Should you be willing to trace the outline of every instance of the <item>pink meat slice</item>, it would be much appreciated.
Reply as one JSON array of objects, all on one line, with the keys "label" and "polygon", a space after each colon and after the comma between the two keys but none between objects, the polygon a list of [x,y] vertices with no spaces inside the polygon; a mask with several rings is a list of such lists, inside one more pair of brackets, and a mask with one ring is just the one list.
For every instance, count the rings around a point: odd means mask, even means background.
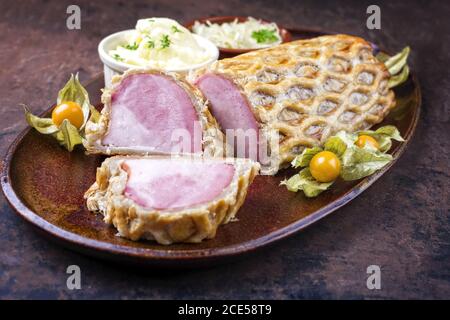
[{"label": "pink meat slice", "polygon": [[128,178],[125,189],[125,196],[131,199],[143,207],[150,209],[164,210],[191,207],[197,205],[204,204],[217,198],[231,182],[235,171],[234,165],[218,162],[202,160],[176,159],[128,159],[123,162],[122,168],[128,172]]},{"label": "pink meat slice", "polygon": [[[248,139],[245,140],[245,157],[250,158],[256,161],[258,153],[259,127],[257,122],[251,110],[247,100],[241,93],[237,86],[230,80],[220,75],[212,73],[207,73],[196,80],[196,85],[204,95],[210,102],[211,106],[211,111],[225,133],[230,130],[235,130],[235,136],[239,135],[239,132],[249,133],[253,133],[254,140]],[[239,151],[236,150],[238,143],[235,138],[235,150],[239,156]],[[237,130],[242,128],[242,131]]]},{"label": "pink meat slice", "polygon": [[[201,152],[201,132],[200,139],[195,140],[194,130],[199,130],[199,126],[195,124],[198,118],[190,97],[183,88],[178,85],[174,80],[166,76],[157,74],[135,74],[129,76],[122,81],[112,96],[110,118],[108,132],[102,141],[104,145],[120,147],[147,147],[162,152],[170,152],[179,148],[182,143],[187,143],[184,152]],[[176,129],[189,135],[191,141],[180,141],[177,134],[172,135]]]}]

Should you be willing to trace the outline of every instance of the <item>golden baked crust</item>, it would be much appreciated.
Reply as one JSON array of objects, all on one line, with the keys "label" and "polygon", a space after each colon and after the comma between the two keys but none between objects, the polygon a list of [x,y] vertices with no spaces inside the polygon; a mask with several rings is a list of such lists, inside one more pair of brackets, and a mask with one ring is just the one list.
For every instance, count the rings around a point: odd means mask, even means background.
[{"label": "golden baked crust", "polygon": [[[161,158],[157,156],[146,156],[142,157],[124,156],[115,156],[105,160],[97,170],[96,181],[86,192],[84,197],[87,201],[88,210],[101,212],[104,216],[104,221],[109,224],[113,224],[117,229],[120,236],[134,240],[144,239],[155,240],[159,243],[166,245],[177,242],[185,242],[196,243],[206,239],[214,238],[218,225],[227,223],[235,217],[236,213],[243,203],[249,186],[258,172],[260,164],[246,159],[228,159],[210,158],[206,161],[218,161],[233,164],[235,168],[235,173],[229,186],[224,190],[220,196],[207,204],[199,205],[184,209],[168,210],[149,210],[137,204],[132,200],[124,196],[124,191],[128,177],[127,171],[123,170],[121,164],[125,159],[136,158]],[[176,156],[181,159],[187,156]]]},{"label": "golden baked crust", "polygon": [[261,170],[262,174],[275,174],[280,167],[288,163],[306,147],[321,145],[331,135],[340,130],[353,131],[368,128],[381,121],[395,105],[394,93],[387,86],[390,75],[385,66],[373,56],[370,44],[361,38],[345,35],[331,35],[305,40],[300,40],[218,61],[207,69],[191,75],[191,79],[205,72],[214,72],[233,80],[250,103],[251,108],[271,149],[279,151],[271,153],[271,165],[267,167],[263,166]]},{"label": "golden baked crust", "polygon": [[122,75],[113,77],[112,82],[112,88],[108,89],[104,89],[101,99],[104,106],[101,112],[100,120],[96,123],[88,120],[85,131],[86,135],[83,144],[89,154],[104,154],[108,155],[125,154],[167,154],[165,153],[151,152],[146,149],[108,146],[102,144],[102,140],[107,133],[111,109],[111,97],[118,85],[129,75],[142,73],[153,74],[160,74],[170,77],[188,93],[198,115],[203,134],[202,139],[202,148],[205,155],[212,156],[222,155],[224,147],[224,140],[222,132],[218,129],[218,125],[214,117],[212,117],[200,91],[183,79],[183,76],[176,73],[167,73],[152,69],[130,69]]}]

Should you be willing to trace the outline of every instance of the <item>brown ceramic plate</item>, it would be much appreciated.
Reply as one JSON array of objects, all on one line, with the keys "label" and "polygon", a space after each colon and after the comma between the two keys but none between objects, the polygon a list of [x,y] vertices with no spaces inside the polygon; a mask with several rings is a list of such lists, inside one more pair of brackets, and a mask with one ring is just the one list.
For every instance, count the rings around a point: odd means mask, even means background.
[{"label": "brown ceramic plate", "polygon": [[[204,25],[208,20],[212,23],[220,24],[234,21],[236,19],[240,22],[244,22],[248,20],[248,17],[238,16],[217,16],[211,17],[199,18],[184,24],[185,27],[192,31],[192,28],[195,22],[198,21]],[[225,48],[219,47],[220,52],[222,56],[227,57],[248,52],[253,51],[259,49],[241,49]],[[292,40],[291,33],[286,29],[277,24],[280,32],[279,32],[282,42],[288,42]],[[258,19],[265,23],[272,23],[263,19],[262,19]]]},{"label": "brown ceramic plate", "polygon": [[[73,249],[99,257],[136,264],[181,267],[217,263],[257,249],[293,234],[326,216],[356,197],[386,172],[393,163],[370,177],[354,182],[337,182],[330,190],[313,199],[307,199],[301,194],[288,192],[285,187],[279,186],[280,181],[294,173],[285,169],[275,176],[258,176],[250,187],[246,201],[238,213],[239,222],[230,223],[219,228],[216,238],[197,244],[180,244],[164,246],[148,241],[134,242],[117,237],[115,229],[103,223],[101,215],[88,212],[83,197],[85,190],[94,182],[96,169],[104,158],[100,156],[87,156],[81,147],[70,153],[62,148],[51,138],[40,134],[35,129],[26,129],[16,139],[10,147],[4,160],[1,178],[3,192],[11,205],[19,215],[46,235]],[[413,76],[407,82],[395,91],[398,106],[381,125],[392,124],[398,127],[406,142],[394,145],[392,151],[395,161],[403,153],[415,129],[419,117],[421,98],[419,84]],[[100,107],[100,90],[103,86],[103,76],[98,76],[86,85],[92,103]],[[296,38],[305,38],[321,35],[313,31],[294,31]]]}]

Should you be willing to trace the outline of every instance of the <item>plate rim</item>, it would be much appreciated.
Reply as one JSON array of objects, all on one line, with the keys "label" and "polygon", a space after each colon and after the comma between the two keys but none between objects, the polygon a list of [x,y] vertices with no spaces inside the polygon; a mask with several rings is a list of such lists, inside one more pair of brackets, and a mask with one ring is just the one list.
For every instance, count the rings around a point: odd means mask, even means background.
[{"label": "plate rim", "polygon": [[[228,257],[240,255],[262,248],[291,236],[334,212],[358,196],[389,170],[398,160],[405,151],[413,138],[420,118],[422,103],[422,96],[420,84],[415,73],[411,72],[411,80],[415,85],[415,95],[418,103],[414,110],[413,118],[406,131],[406,141],[399,145],[391,162],[381,170],[370,176],[363,179],[338,199],[328,204],[305,217],[295,221],[281,228],[254,239],[244,242],[218,248],[195,249],[195,243],[192,250],[170,250],[170,246],[161,246],[162,249],[132,247],[88,238],[56,226],[46,220],[35,213],[24,204],[13,188],[10,174],[12,159],[21,141],[32,129],[29,125],[19,133],[8,148],[6,153],[0,165],[0,180],[3,193],[10,206],[16,214],[35,227],[62,243],[78,250],[83,249],[82,251],[95,252],[101,255],[106,254],[127,258],[141,262],[167,262],[185,260],[203,260]],[[85,86],[88,86],[103,75],[99,73],[86,82]],[[295,31],[311,32],[307,29],[290,29]],[[45,110],[41,115],[47,114],[53,106]]]}]

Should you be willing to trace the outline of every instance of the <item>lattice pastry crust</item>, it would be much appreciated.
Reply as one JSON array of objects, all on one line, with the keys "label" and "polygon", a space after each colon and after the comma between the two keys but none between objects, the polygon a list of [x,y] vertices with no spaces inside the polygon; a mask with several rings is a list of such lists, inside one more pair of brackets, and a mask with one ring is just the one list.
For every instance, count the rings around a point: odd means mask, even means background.
[{"label": "lattice pastry crust", "polygon": [[381,122],[395,105],[394,92],[388,88],[389,73],[385,66],[374,57],[370,44],[361,38],[345,35],[331,35],[305,40],[300,40],[218,61],[207,69],[200,72],[215,72],[233,80],[247,99],[265,137],[268,141],[273,151],[279,141],[279,152],[271,155],[273,161],[269,167],[262,167],[262,174],[275,174],[280,166],[285,166],[306,147],[322,145],[327,138],[342,129],[351,132],[362,129],[366,129],[377,123]]},{"label": "lattice pastry crust", "polygon": [[[84,196],[89,210],[99,212],[104,215],[104,221],[115,226],[120,236],[136,241],[140,239],[154,240],[165,245],[177,242],[183,242],[198,243],[205,239],[210,239],[215,237],[218,226],[230,222],[244,202],[249,186],[258,173],[259,164],[248,159],[228,159],[210,158],[205,161],[215,161],[231,164],[235,167],[235,173],[229,186],[224,189],[220,196],[206,203],[180,209],[164,210],[148,209],[141,206],[125,196],[124,192],[128,178],[128,174],[121,166],[126,159],[157,159],[161,156],[114,156],[106,159],[97,170],[96,181],[86,192]],[[184,156],[171,156],[175,160],[184,158]]]}]

